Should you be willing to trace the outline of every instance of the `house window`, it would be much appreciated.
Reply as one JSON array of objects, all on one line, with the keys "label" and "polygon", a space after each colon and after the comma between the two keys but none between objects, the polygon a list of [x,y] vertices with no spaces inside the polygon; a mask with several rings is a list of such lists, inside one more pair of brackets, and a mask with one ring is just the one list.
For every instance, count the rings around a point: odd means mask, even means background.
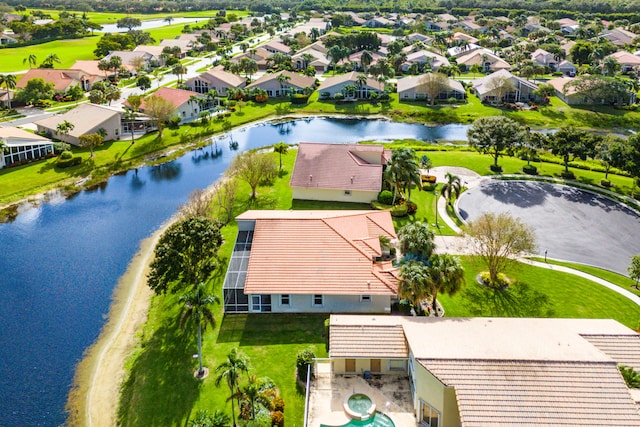
[{"label": "house window", "polygon": [[351,190],[345,190],[344,193],[344,195],[350,196],[351,194]]},{"label": "house window", "polygon": [[360,297],[360,301],[366,303],[370,303],[371,301],[371,295],[361,295]]},{"label": "house window", "polygon": [[421,414],[421,418],[420,418],[422,426],[435,427],[439,427],[439,420],[440,416],[439,412],[427,403],[421,400],[420,402]]},{"label": "house window", "polygon": [[251,295],[251,312],[271,312],[271,295]]},{"label": "house window", "polygon": [[388,363],[388,370],[391,371],[400,371],[405,372],[406,370],[406,360],[389,360]]},{"label": "house window", "polygon": [[290,295],[288,294],[283,294],[282,296],[281,294],[281,299],[280,304],[283,306],[290,306]]},{"label": "house window", "polygon": [[317,295],[313,295],[313,306],[316,307],[322,307],[323,305],[323,295],[319,294],[315,294]]}]

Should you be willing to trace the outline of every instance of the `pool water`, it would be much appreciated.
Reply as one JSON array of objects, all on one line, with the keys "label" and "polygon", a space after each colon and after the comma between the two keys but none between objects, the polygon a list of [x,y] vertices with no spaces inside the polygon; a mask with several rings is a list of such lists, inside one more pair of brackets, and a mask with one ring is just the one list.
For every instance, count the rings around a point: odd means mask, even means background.
[{"label": "pool water", "polygon": [[[354,419],[340,427],[395,427],[395,425],[391,418],[384,414],[380,412],[375,412],[374,416],[368,419],[363,421]],[[321,425],[321,427],[332,427],[325,425]]]},{"label": "pool water", "polygon": [[371,399],[367,396],[363,394],[355,394],[348,398],[348,405],[351,410],[358,414],[362,416],[367,416],[371,407],[372,403]]}]

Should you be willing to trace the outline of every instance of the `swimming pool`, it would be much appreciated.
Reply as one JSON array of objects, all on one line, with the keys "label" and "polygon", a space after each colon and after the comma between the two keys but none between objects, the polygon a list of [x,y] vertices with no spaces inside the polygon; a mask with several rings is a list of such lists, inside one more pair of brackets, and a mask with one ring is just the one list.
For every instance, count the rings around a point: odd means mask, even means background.
[{"label": "swimming pool", "polygon": [[[353,419],[349,422],[339,427],[395,427],[395,425],[391,418],[381,412],[377,411],[373,416],[366,420],[359,420]],[[321,425],[321,427],[331,427],[333,426]]]}]

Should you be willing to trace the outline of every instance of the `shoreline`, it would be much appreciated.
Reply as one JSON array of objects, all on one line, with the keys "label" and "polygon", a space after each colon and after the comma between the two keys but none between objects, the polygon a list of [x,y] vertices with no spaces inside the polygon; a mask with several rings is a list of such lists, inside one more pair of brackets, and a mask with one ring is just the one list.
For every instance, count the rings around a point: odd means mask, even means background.
[{"label": "shoreline", "polygon": [[75,370],[73,385],[69,393],[65,407],[68,417],[66,422],[68,426],[108,427],[116,425],[117,414],[120,392],[120,386],[124,378],[126,361],[137,344],[140,328],[146,323],[148,311],[153,293],[146,283],[146,276],[156,243],[168,226],[174,222],[175,216],[141,242],[139,251],[135,255],[114,290],[107,320],[95,342],[87,349]]}]

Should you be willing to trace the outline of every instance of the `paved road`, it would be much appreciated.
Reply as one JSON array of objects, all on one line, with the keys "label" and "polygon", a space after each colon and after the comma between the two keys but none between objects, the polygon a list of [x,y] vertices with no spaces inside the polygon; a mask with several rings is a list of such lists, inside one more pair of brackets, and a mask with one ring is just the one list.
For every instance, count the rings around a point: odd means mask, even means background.
[{"label": "paved road", "polygon": [[602,196],[572,187],[538,182],[510,181],[488,181],[467,191],[461,196],[458,207],[464,220],[472,220],[484,212],[509,212],[535,228],[538,245],[538,253],[542,256],[548,250],[548,256],[552,258],[594,265],[620,273],[625,275],[631,256],[640,253],[640,213],[622,204]]}]

